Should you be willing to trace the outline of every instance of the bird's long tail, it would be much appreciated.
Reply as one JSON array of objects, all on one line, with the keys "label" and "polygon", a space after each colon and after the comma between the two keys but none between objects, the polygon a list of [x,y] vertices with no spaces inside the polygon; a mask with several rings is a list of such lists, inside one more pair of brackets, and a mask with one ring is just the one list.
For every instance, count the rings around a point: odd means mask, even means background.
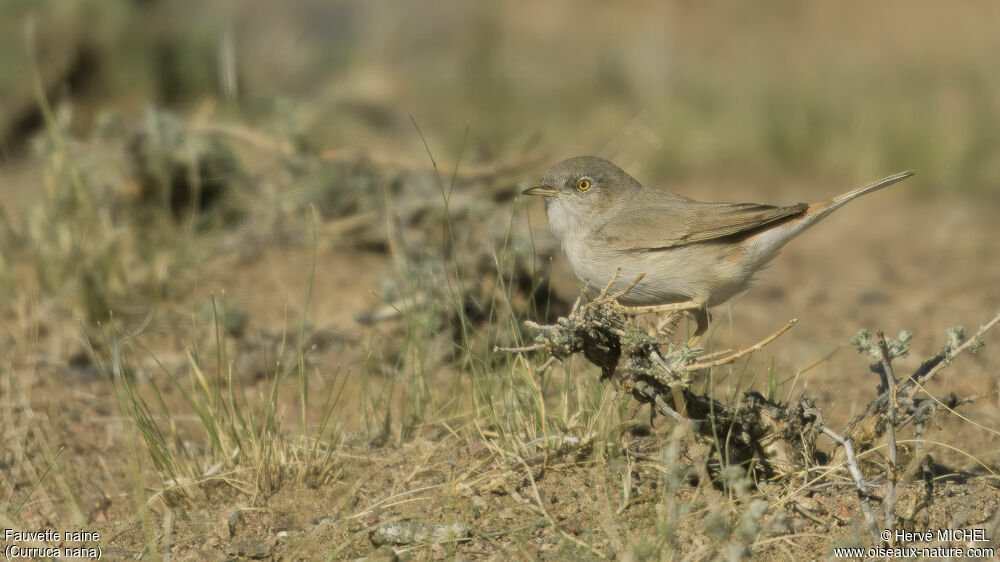
[{"label": "bird's long tail", "polygon": [[862,187],[847,192],[825,201],[815,203],[809,206],[804,214],[805,219],[798,224],[797,231],[810,227],[831,213],[847,203],[863,195],[888,187],[913,175],[913,171],[905,171],[887,177]]},{"label": "bird's long tail", "polygon": [[885,178],[827,200],[809,205],[799,218],[787,222],[776,228],[768,230],[761,234],[762,240],[770,239],[771,243],[762,245],[768,251],[760,258],[765,261],[772,259],[779,249],[785,244],[803,231],[814,225],[837,209],[856,198],[889,186],[913,175],[912,171],[905,171]]},{"label": "bird's long tail", "polygon": [[817,205],[828,205],[836,208],[860,196],[882,189],[912,176],[915,173],[911,171],[905,171],[890,176],[867,185],[840,195]]}]

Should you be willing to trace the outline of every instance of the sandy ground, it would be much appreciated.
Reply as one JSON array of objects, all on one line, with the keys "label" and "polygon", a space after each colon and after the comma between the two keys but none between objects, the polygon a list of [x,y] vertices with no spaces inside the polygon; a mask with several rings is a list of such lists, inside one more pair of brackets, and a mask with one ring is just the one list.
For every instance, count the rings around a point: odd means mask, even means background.
[{"label": "sandy ground", "polygon": [[[455,469],[482,466],[492,455],[486,446],[448,433],[431,422],[415,439],[385,447],[365,446],[359,426],[349,426],[340,482],[314,491],[290,484],[256,501],[230,491],[216,493],[208,504],[176,506],[170,549],[179,559],[266,557],[357,557],[373,551],[368,534],[388,522],[461,520],[472,524],[472,542],[417,548],[418,557],[550,557],[607,555],[641,541],[662,514],[654,499],[663,468],[657,452],[670,442],[670,425],[663,422],[651,436],[638,438],[630,450],[639,455],[592,465],[588,458],[560,457],[536,477],[539,496],[556,527],[539,518],[532,501],[497,489],[456,486]],[[945,326],[977,327],[1000,309],[1000,245],[989,226],[1000,208],[995,201],[926,200],[911,196],[904,185],[854,203],[790,245],[765,273],[763,283],[726,308],[715,310],[711,348],[740,348],[761,339],[792,317],[800,320],[792,331],[736,367],[736,373],[777,371],[782,379],[795,378],[784,389],[793,400],[804,394],[814,398],[834,426],[843,423],[872,397],[878,379],[846,341],[861,328],[915,331],[911,357],[897,362],[897,373],[907,372],[942,345]],[[143,537],[128,483],[135,480],[128,463],[122,463],[122,417],[104,379],[79,364],[80,340],[73,330],[53,329],[43,322],[45,303],[28,301],[10,312],[11,325],[23,326],[10,366],[30,406],[46,420],[50,446],[66,447],[61,465],[89,525],[102,531],[111,558],[141,551]],[[366,327],[355,322],[353,313],[382,306],[376,287],[394,271],[387,255],[328,245],[319,248],[309,320],[335,335],[315,361],[318,373],[361,372],[372,350],[400,334],[392,322]],[[265,241],[251,253],[211,258],[193,277],[193,290],[173,311],[191,307],[213,294],[241,304],[250,312],[249,334],[295,332],[310,279],[312,247]],[[931,390],[981,397],[962,412],[978,426],[948,415],[924,437],[955,447],[933,449],[934,460],[949,469],[985,475],[973,457],[996,467],[998,414],[996,335],[989,335],[984,353],[964,358],[937,378]],[[765,536],[788,536],[783,547],[765,540],[752,551],[760,556],[821,552],[859,533],[856,498],[849,483],[801,501],[815,507],[816,520],[806,520],[793,509],[778,509],[764,518]],[[978,526],[993,525],[999,498],[994,479],[943,478],[924,526],[945,525],[949,516]],[[745,189],[735,196],[727,185],[708,189],[679,185],[675,190],[707,200],[741,199],[790,202],[822,197],[836,189]],[[191,334],[172,322],[160,322],[148,336],[167,363],[181,364]],[[672,500],[698,512],[738,508],[709,486],[676,490]],[[43,525],[63,521],[61,506],[45,501],[28,505],[19,517]],[[577,286],[561,255],[551,273],[557,293],[570,301]],[[701,545],[711,533],[693,523],[698,517],[678,523],[677,532]],[[529,216],[540,247],[551,243],[540,208],[530,207]],[[360,394],[348,398],[344,419],[359,419],[363,400]],[[715,382],[723,395],[748,382],[734,375]],[[631,500],[622,500],[622,471],[633,471]],[[789,492],[781,483],[763,492],[770,499]],[[168,390],[165,399],[182,406],[179,395]],[[698,454],[690,453],[683,462],[697,464]],[[374,551],[392,557],[391,548]]]}]

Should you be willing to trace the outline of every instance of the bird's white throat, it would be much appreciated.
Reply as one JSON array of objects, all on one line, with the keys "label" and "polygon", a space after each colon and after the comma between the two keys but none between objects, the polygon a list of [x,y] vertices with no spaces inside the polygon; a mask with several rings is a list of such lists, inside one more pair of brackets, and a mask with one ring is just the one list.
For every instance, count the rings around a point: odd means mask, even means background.
[{"label": "bird's white throat", "polygon": [[555,237],[560,240],[565,250],[567,242],[572,240],[572,235],[578,222],[574,216],[569,210],[565,204],[557,198],[546,198],[545,205],[550,230]]}]

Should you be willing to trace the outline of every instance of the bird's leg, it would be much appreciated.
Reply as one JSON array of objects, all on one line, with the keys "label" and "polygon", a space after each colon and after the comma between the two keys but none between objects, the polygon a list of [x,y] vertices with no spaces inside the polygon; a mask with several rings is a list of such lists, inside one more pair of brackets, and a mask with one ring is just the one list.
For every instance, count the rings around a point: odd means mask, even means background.
[{"label": "bird's leg", "polygon": [[666,340],[672,335],[684,311],[675,311],[664,315],[656,326],[653,336],[660,340]]},{"label": "bird's leg", "polygon": [[703,307],[693,310],[687,310],[694,318],[696,322],[696,329],[694,333],[688,341],[688,347],[693,348],[697,345],[701,337],[706,333],[710,323],[711,317],[706,307],[702,306]]},{"label": "bird's leg", "polygon": [[677,303],[673,303],[660,305],[628,307],[623,307],[623,311],[627,314],[640,315],[638,314],[655,313],[675,312],[682,311],[687,312],[692,315],[696,322],[696,330],[688,342],[688,347],[694,347],[707,330],[709,325],[710,319],[704,301],[693,300]]},{"label": "bird's leg", "polygon": [[661,313],[677,311],[687,311],[699,309],[704,307],[704,303],[696,300],[691,300],[678,303],[674,303],[658,305],[644,306],[623,306],[623,311],[628,314],[637,315],[649,313]]}]

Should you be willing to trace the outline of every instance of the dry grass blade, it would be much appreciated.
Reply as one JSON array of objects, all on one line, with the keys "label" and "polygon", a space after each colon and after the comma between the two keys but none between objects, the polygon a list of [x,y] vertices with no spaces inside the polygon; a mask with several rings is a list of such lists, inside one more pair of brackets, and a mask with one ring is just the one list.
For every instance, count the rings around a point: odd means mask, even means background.
[{"label": "dry grass blade", "polygon": [[756,344],[725,357],[709,361],[691,364],[679,368],[678,370],[682,372],[691,372],[715,367],[731,363],[749,354],[759,351],[779,337],[787,331],[797,323],[799,319],[792,319],[784,326]]}]

